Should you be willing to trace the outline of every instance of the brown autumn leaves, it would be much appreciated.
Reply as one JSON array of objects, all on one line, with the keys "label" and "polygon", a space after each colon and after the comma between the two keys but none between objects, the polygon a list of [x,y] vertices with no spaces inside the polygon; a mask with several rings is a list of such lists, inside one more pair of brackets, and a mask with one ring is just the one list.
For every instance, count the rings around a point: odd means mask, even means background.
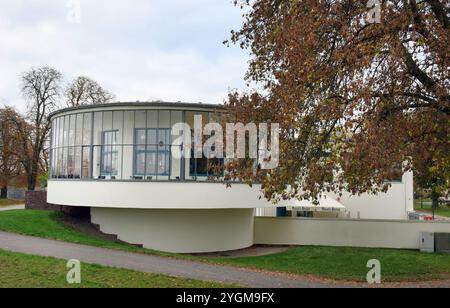
[{"label": "brown autumn leaves", "polygon": [[[274,170],[253,172],[250,161],[235,162],[228,167],[233,176],[248,181],[261,180],[267,198],[313,198],[322,192],[347,189],[355,193],[370,192],[374,193],[388,188],[386,181],[396,177],[402,162],[404,170],[414,170],[417,181],[442,195],[448,190],[450,162],[449,117],[450,112],[449,79],[450,56],[449,1],[381,1],[381,23],[371,24],[365,20],[367,12],[366,1],[268,0],[255,0],[248,8],[242,29],[232,33],[231,42],[251,51],[252,57],[247,74],[247,81],[258,85],[263,90],[242,94],[234,93],[229,96],[228,108],[233,118],[244,123],[264,121],[280,123],[280,167]],[[249,1],[237,2],[247,7]]]}]

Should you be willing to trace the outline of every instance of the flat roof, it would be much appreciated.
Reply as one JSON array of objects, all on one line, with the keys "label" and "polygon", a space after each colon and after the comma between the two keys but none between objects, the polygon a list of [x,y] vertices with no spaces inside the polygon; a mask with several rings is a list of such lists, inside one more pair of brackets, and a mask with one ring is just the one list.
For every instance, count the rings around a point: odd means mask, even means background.
[{"label": "flat roof", "polygon": [[166,102],[162,101],[142,102],[136,101],[134,102],[117,102],[102,104],[80,105],[80,106],[64,108],[52,112],[49,116],[49,119],[59,114],[69,112],[80,110],[87,110],[92,109],[114,107],[114,108],[121,107],[164,107],[187,108],[210,109],[224,109],[224,106],[221,104],[210,104],[198,103],[176,102]]}]

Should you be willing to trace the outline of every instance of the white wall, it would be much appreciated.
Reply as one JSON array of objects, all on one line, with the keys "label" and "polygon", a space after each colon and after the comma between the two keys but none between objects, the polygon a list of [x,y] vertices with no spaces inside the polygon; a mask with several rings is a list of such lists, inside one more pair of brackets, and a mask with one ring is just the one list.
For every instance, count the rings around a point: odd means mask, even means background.
[{"label": "white wall", "polygon": [[432,222],[410,221],[380,220],[347,220],[325,219],[284,218],[268,217],[255,217],[255,244],[284,245],[336,246],[353,247],[391,248],[412,249],[419,249],[420,237],[420,232],[437,232],[450,233],[450,222]]},{"label": "white wall", "polygon": [[392,186],[387,193],[380,193],[376,195],[365,194],[359,195],[352,195],[348,192],[344,192],[341,197],[331,194],[330,195],[343,204],[350,213],[350,218],[359,219],[391,219],[395,220],[400,219],[408,219],[408,212],[412,212],[414,210],[413,203],[413,175],[411,171],[403,175],[402,182],[392,182]]},{"label": "white wall", "polygon": [[274,206],[263,198],[259,199],[260,194],[260,186],[256,185],[250,187],[244,184],[233,184],[228,188],[222,183],[188,182],[139,182],[101,181],[79,181],[49,180],[47,199],[49,203],[62,205],[115,208],[158,209],[196,209],[247,208],[251,209],[263,207],[272,207]]},{"label": "white wall", "polygon": [[100,208],[91,208],[92,223],[99,224],[102,232],[118,235],[119,239],[129,243],[142,244],[146,248],[162,251],[178,253],[191,253],[234,250],[248,247],[253,245],[253,209],[205,210],[144,210]]}]

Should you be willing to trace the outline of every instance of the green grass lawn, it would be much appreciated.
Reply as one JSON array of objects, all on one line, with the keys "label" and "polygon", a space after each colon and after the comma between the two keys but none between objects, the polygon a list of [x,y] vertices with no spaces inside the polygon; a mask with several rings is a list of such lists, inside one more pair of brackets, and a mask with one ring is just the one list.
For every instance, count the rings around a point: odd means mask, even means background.
[{"label": "green grass lawn", "polygon": [[382,280],[386,282],[401,281],[420,281],[440,279],[450,279],[450,256],[443,254],[426,254],[415,251],[403,250],[359,248],[325,247],[293,247],[284,252],[266,256],[252,257],[243,257],[230,259],[224,258],[215,260],[224,263],[246,267],[299,274],[319,276],[333,279],[365,282],[368,269],[366,265],[369,260],[376,259],[381,262]]},{"label": "green grass lawn", "polygon": [[[432,213],[432,207],[431,203],[428,202],[423,204],[423,209],[420,202],[421,201],[415,201],[415,210],[421,212]],[[436,209],[435,214],[439,216],[448,217],[450,217],[450,207],[449,207],[445,205],[441,205],[440,207]]]},{"label": "green grass lawn", "polygon": [[322,247],[293,247],[284,252],[267,256],[230,258],[208,257],[198,257],[158,252],[128,245],[95,238],[68,227],[61,223],[57,213],[44,211],[22,210],[13,211],[0,212],[0,230],[58,240],[102,247],[188,259],[206,262],[219,263],[252,268],[316,276],[340,280],[364,281],[368,270],[366,266],[368,260],[375,259],[381,260],[383,281],[409,281],[443,279],[450,279],[450,255],[426,254],[417,251],[382,249]]},{"label": "green grass lawn", "polygon": [[81,284],[68,284],[66,280],[66,276],[69,269],[66,266],[66,261],[53,258],[49,258],[9,252],[0,250],[0,288],[64,288],[68,287],[83,288],[114,288],[116,287],[125,288],[205,288],[226,287],[226,285],[189,279],[185,279],[156,274],[143,273],[135,271],[101,266],[97,265],[81,264]]},{"label": "green grass lawn", "polygon": [[14,199],[0,199],[0,207],[4,206],[19,205],[24,204],[25,201],[24,200]]}]

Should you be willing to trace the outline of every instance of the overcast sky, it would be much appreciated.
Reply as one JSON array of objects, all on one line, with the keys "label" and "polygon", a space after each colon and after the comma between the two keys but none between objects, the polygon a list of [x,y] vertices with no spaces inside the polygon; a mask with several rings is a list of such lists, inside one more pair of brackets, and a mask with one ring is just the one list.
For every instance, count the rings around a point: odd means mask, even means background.
[{"label": "overcast sky", "polygon": [[[222,103],[230,89],[244,89],[243,77],[247,67],[248,56],[237,47],[227,48],[221,43],[229,37],[230,30],[240,28],[242,11],[233,5],[231,0],[87,0],[0,0],[0,103],[14,105],[22,111],[25,105],[20,93],[20,74],[31,67],[49,65],[60,70],[64,75],[66,82],[79,75],[89,76],[114,93],[120,101],[141,101],[159,99],[171,101]],[[76,11],[70,10],[76,7],[76,2],[80,2],[80,23],[76,22]]]}]

